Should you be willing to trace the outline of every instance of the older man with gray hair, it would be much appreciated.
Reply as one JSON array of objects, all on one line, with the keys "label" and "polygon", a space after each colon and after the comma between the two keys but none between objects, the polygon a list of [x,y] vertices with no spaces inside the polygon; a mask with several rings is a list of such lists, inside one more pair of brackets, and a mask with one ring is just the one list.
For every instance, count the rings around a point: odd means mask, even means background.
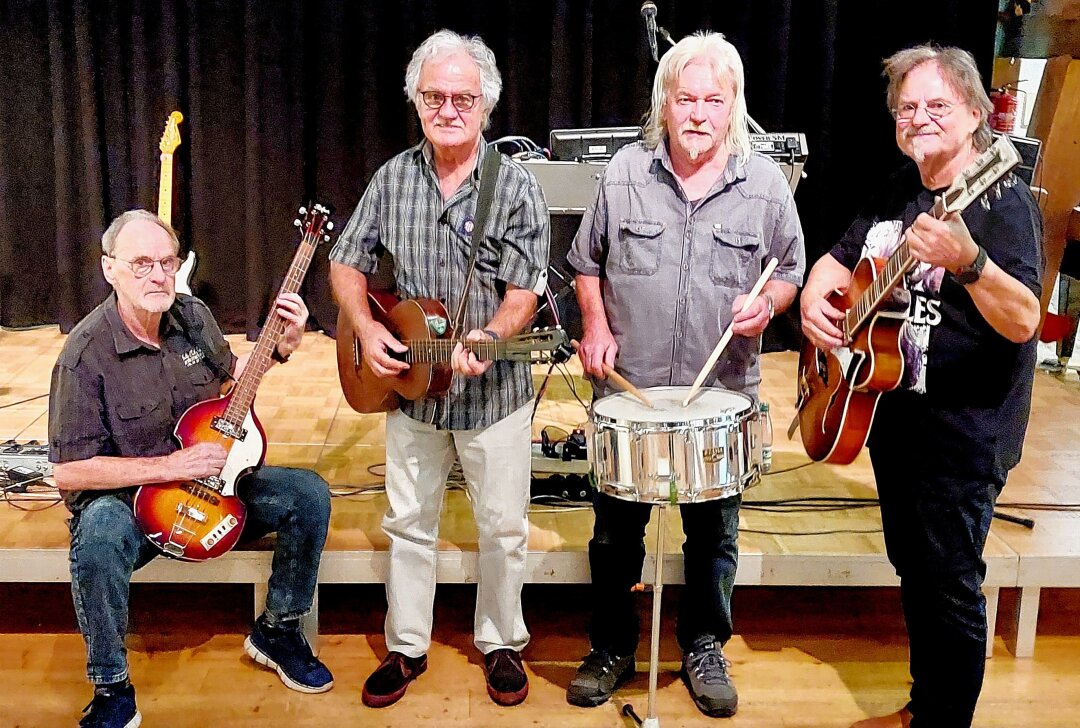
[{"label": "older man with gray hair", "polygon": [[[569,255],[585,329],[579,355],[599,394],[609,393],[604,367],[612,367],[638,387],[691,384],[730,322],[735,336],[707,382],[756,397],[760,376],[758,361],[760,335],[774,315],[789,307],[802,280],[804,257],[802,231],[787,180],[776,163],[750,150],[742,62],[735,48],[718,33],[687,36],[662,57],[655,76],[644,142],[622,148],[607,166],[594,203],[586,213]],[[721,647],[732,635],[731,596],[736,572],[739,495],[713,501],[682,505],[686,589],[680,604],[677,637],[684,654],[682,676],[697,707],[709,716],[731,716],[737,709],[737,696]],[[645,551],[643,539],[652,506],[601,495],[594,501],[595,525],[590,547],[593,616],[589,631],[591,650],[567,689],[567,700],[576,705],[595,706],[608,700],[618,685],[633,675],[639,628],[631,588],[640,580]],[[779,260],[775,273],[746,311],[739,312],[748,292],[770,256]]]},{"label": "older man with gray hair", "polygon": [[[480,39],[442,30],[421,43],[407,67],[405,93],[419,116],[425,140],[391,159],[377,171],[330,256],[334,295],[359,337],[364,359],[378,377],[394,377],[409,367],[398,355],[407,348],[373,317],[367,298],[368,280],[382,252],[392,253],[397,290],[404,299],[433,298],[454,312],[466,296],[463,327],[467,339],[477,341],[506,338],[523,330],[533,317],[546,274],[550,240],[547,210],[538,184],[526,169],[499,155],[491,207],[479,243],[471,288],[467,281],[484,160],[498,151],[489,148],[481,135],[502,88],[493,53]],[[529,686],[520,655],[529,638],[520,606],[528,535],[527,511],[531,470],[531,373],[527,363],[481,361],[458,345],[451,362],[455,375],[447,397],[408,400],[386,420],[386,492],[390,504],[382,525],[390,541],[385,632],[389,654],[364,684],[363,701],[374,708],[389,705],[402,697],[411,681],[425,671],[431,638],[439,522],[447,476],[455,456],[460,460],[478,528],[479,572],[473,642],[483,654],[488,693],[497,704],[514,705],[525,699]]]},{"label": "older man with gray hair", "polygon": [[912,685],[908,705],[891,715],[859,721],[858,728],[962,728],[971,724],[983,680],[987,635],[986,603],[981,589],[986,567],[982,555],[996,502],[1010,469],[1019,461],[1029,414],[1034,371],[1042,271],[1042,217],[1029,188],[1011,174],[963,212],[937,217],[929,214],[937,199],[993,142],[987,119],[991,106],[972,55],[963,49],[924,45],[899,51],[885,61],[888,108],[895,121],[895,143],[911,161],[885,178],[838,243],[814,265],[801,300],[803,333],[820,350],[847,345],[838,323],[844,314],[829,302],[830,292],[847,287],[861,258],[888,259],[904,240],[917,264],[904,276],[910,302],[900,335],[905,376],[898,387],[881,395],[867,442],[877,484],[886,549],[900,579],[901,600],[909,637]]}]

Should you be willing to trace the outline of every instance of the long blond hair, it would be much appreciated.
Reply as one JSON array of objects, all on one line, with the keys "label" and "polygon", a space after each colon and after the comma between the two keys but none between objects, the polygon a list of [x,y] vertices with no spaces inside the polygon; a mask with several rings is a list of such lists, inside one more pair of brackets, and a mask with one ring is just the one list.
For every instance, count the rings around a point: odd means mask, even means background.
[{"label": "long blond hair", "polygon": [[662,57],[655,75],[651,95],[651,106],[644,123],[644,138],[648,147],[654,149],[668,137],[669,133],[664,118],[664,111],[668,98],[684,69],[692,62],[706,62],[719,79],[730,78],[733,84],[735,95],[726,141],[728,152],[745,157],[751,152],[744,87],[745,83],[743,63],[736,48],[719,33],[701,31],[682,39]]}]

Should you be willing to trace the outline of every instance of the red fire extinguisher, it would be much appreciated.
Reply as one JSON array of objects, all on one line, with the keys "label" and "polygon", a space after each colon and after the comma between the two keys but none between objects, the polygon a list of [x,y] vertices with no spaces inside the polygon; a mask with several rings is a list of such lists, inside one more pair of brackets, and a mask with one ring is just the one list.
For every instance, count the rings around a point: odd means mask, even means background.
[{"label": "red fire extinguisher", "polygon": [[1019,94],[1023,94],[1026,101],[1026,92],[1018,89],[1015,84],[1008,84],[991,91],[989,95],[992,106],[992,111],[988,120],[989,126],[995,131],[1003,133],[1010,133],[1015,130],[1018,112],[1022,118],[1025,104],[1019,103]]}]

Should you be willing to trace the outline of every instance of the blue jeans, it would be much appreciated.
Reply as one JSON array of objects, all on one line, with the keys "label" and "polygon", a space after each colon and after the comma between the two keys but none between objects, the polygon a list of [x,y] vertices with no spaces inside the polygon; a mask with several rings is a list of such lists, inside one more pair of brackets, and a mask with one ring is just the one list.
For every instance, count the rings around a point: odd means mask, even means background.
[{"label": "blue jeans", "polygon": [[[654,505],[622,500],[598,493],[594,502],[595,519],[594,534],[589,546],[592,614],[589,633],[592,648],[621,656],[633,654],[638,646],[640,627],[632,588],[641,578],[645,554],[644,535]],[[738,559],[738,518],[741,495],[719,500],[679,505],[686,540],[683,546],[685,583],[678,614],[676,633],[680,647],[687,653],[699,638],[710,637],[724,644],[733,634],[731,600]]]},{"label": "blue jeans", "polygon": [[987,635],[986,603],[981,588],[986,569],[982,556],[996,500],[1005,482],[1005,473],[957,478],[926,471],[905,447],[870,449],[879,495],[884,537],[888,555],[901,581],[901,600],[909,638],[912,685],[908,709],[913,713],[912,728],[962,728],[970,726],[983,681]]},{"label": "blue jeans", "polygon": [[[74,605],[87,650],[87,676],[93,684],[107,684],[128,678],[125,641],[128,625],[129,586],[132,573],[160,554],[139,529],[127,493],[107,494],[94,498],[70,519],[70,567]],[[240,482],[237,493],[249,508],[242,539],[255,539],[272,532],[277,532],[265,613],[272,623],[299,617],[311,609],[322,550],[328,527],[330,509],[328,485],[320,476],[309,470],[265,466]]]}]

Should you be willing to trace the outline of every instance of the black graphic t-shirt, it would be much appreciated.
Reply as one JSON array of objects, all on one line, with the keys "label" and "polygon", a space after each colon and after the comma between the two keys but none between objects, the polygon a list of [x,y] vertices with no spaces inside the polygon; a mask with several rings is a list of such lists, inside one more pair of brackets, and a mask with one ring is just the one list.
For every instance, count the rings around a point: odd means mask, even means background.
[{"label": "black graphic t-shirt", "polygon": [[[907,276],[910,303],[900,339],[905,362],[905,376],[899,388],[881,396],[869,439],[870,448],[905,448],[930,460],[924,464],[940,474],[968,476],[975,473],[1004,472],[1018,463],[1029,413],[1037,341],[1015,344],[998,334],[981,315],[966,289],[946,270],[919,264]],[[1010,174],[961,213],[973,239],[985,249],[989,259],[1040,296],[1043,267],[1042,218],[1029,188]],[[911,162],[891,177],[884,190],[868,203],[830,254],[851,270],[864,257],[887,258],[900,242],[900,237],[920,213],[930,211],[938,191],[924,189],[917,167]]]}]

